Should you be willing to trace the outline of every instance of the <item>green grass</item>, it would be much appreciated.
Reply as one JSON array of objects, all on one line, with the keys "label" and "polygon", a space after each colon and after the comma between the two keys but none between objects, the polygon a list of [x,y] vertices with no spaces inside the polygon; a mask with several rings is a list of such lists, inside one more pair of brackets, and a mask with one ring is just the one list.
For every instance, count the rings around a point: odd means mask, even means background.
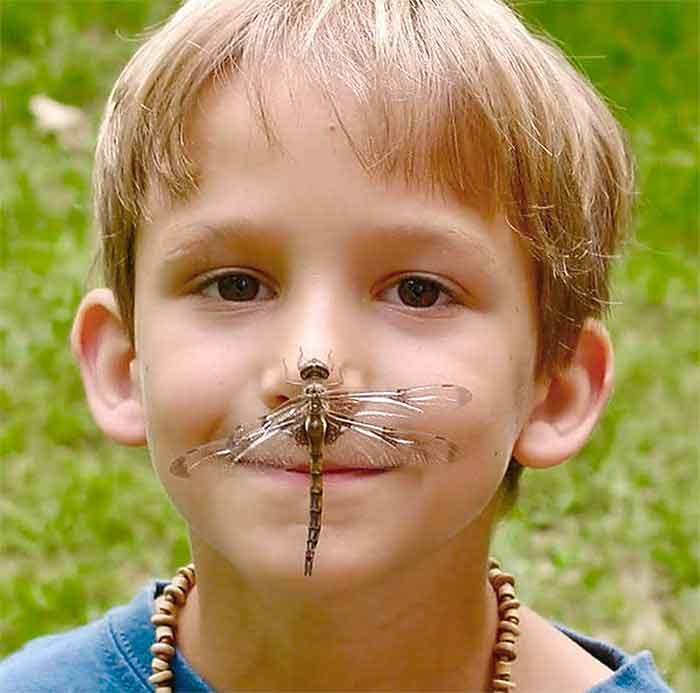
[{"label": "green grass", "polygon": [[[519,507],[498,533],[497,552],[520,578],[520,590],[528,602],[545,615],[630,649],[651,648],[664,675],[680,691],[700,691],[698,504],[698,221],[698,8],[695,2],[571,2],[520,3],[526,18],[554,36],[607,97],[627,129],[638,160],[640,197],[636,239],[615,275],[617,305],[610,323],[617,352],[617,390],[600,428],[579,458],[556,470],[525,474]],[[24,0],[2,4],[2,111],[0,180],[3,272],[0,282],[0,438],[1,464],[0,522],[2,543],[0,653],[9,653],[31,637],[77,625],[128,599],[148,576],[168,574],[189,556],[184,527],[160,489],[144,451],[121,449],[105,440],[89,416],[67,341],[73,313],[83,292],[92,253],[88,180],[91,161],[89,152],[66,151],[52,137],[36,131],[26,104],[38,92],[86,110],[95,129],[108,89],[135,44],[115,35],[129,36],[166,17],[175,2],[35,2]]]}]

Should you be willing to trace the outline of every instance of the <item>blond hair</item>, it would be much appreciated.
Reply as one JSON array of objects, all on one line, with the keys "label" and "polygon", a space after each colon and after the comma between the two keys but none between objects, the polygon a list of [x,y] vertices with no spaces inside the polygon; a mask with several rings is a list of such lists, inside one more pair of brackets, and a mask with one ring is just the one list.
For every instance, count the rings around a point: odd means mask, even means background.
[{"label": "blond hair", "polygon": [[[498,0],[190,0],[139,48],[118,79],[110,96],[97,146],[94,176],[96,220],[100,235],[104,280],[113,290],[133,341],[135,237],[148,220],[148,191],[155,187],[166,191],[172,200],[185,199],[196,190],[198,173],[187,151],[187,124],[204,89],[238,76],[244,80],[251,105],[272,146],[277,141],[266,104],[268,77],[282,70],[316,87],[333,109],[360,162],[371,175],[403,175],[408,183],[450,190],[486,214],[501,212],[527,244],[536,266],[540,323],[538,368],[559,368],[569,361],[584,319],[603,315],[609,302],[609,267],[626,229],[633,196],[633,167],[620,127],[590,83],[575,71],[557,48],[528,32],[512,9]],[[340,96],[350,94],[366,126],[361,139],[350,135],[340,107]]]}]

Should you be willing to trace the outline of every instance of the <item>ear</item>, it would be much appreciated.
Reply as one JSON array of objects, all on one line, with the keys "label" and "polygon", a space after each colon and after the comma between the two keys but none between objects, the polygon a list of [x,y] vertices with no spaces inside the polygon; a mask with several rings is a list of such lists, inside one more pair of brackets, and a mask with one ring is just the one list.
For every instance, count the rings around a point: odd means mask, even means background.
[{"label": "ear", "polygon": [[121,318],[113,293],[107,289],[101,288],[90,291],[83,299],[76,314],[71,334],[71,347],[80,369],[89,407],[96,422],[106,435],[120,444],[136,446],[146,444],[145,425],[134,348]]},{"label": "ear", "polygon": [[523,467],[542,468],[556,465],[575,455],[585,444],[603,411],[612,389],[613,379],[613,351],[608,333],[599,322],[589,319],[583,324],[573,359],[567,367],[542,382],[528,421],[523,428],[514,447],[513,456]]}]

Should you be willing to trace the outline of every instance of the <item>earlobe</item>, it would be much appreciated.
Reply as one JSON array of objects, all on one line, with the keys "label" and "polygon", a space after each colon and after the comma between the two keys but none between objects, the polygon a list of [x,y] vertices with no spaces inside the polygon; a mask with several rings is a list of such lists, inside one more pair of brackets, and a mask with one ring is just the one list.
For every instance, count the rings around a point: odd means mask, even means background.
[{"label": "earlobe", "polygon": [[512,454],[525,467],[542,468],[556,465],[575,455],[585,444],[603,411],[612,389],[614,367],[612,347],[607,331],[599,322],[589,319],[584,323],[573,359],[568,366],[542,383],[528,420],[521,431]]},{"label": "earlobe", "polygon": [[71,334],[71,347],[79,366],[89,406],[95,420],[104,433],[116,442],[126,445],[144,445],[146,440],[144,417],[134,349],[126,329],[122,322],[113,293],[107,289],[101,288],[90,291],[83,299],[76,314]]}]

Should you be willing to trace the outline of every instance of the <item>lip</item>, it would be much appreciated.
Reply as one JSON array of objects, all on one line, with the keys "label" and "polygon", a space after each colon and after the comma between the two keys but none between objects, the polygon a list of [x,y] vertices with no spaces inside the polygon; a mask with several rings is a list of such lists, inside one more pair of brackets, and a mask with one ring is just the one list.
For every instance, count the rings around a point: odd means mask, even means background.
[{"label": "lip", "polygon": [[[369,469],[347,468],[334,468],[325,470],[324,468],[323,473],[324,478],[334,476],[363,476],[374,475],[390,471],[387,469]],[[311,476],[309,470],[288,469],[284,472],[307,476]]]},{"label": "lip", "polygon": [[[330,474],[358,473],[367,472],[386,471],[386,468],[378,468],[346,467],[330,464],[322,464],[323,475]],[[297,473],[310,474],[310,465],[299,465],[290,468],[286,468],[285,471]]]},{"label": "lip", "polygon": [[[364,468],[332,466],[327,467],[323,466],[323,484],[349,483],[372,479],[394,470],[394,468],[384,468],[370,469]],[[290,483],[301,483],[308,487],[310,481],[310,473],[308,465],[289,468],[282,468],[275,465],[255,465],[251,470],[263,477],[278,481]]]}]

